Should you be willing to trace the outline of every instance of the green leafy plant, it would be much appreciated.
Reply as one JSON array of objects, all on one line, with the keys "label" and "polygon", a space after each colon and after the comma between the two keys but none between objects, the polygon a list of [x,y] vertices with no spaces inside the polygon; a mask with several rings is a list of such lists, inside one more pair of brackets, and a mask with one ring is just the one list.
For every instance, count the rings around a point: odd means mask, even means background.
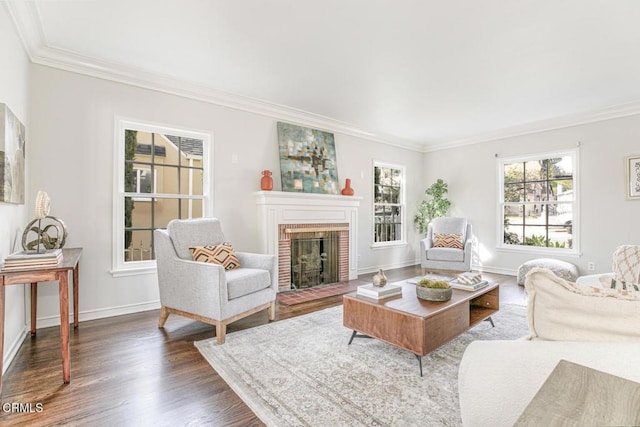
[{"label": "green leafy plant", "polygon": [[429,279],[421,279],[417,284],[418,286],[427,288],[438,289],[446,289],[450,288],[450,284],[448,282]]},{"label": "green leafy plant", "polygon": [[448,191],[448,184],[441,179],[437,179],[430,187],[425,190],[425,194],[431,197],[431,199],[422,201],[414,218],[414,222],[418,230],[422,233],[426,233],[429,224],[433,218],[446,216],[451,203],[445,196]]}]

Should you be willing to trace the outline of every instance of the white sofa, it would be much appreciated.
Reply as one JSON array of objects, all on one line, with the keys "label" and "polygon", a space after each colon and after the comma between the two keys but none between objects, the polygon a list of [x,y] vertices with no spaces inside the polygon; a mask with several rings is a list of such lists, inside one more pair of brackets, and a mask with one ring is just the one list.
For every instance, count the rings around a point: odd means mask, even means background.
[{"label": "white sofa", "polygon": [[458,381],[461,415],[464,426],[512,426],[527,406],[559,361],[563,359],[628,379],[640,382],[640,299],[640,293],[577,285],[559,278],[547,269],[534,269],[529,273],[525,286],[529,296],[527,320],[530,328],[530,336],[518,341],[477,341],[468,346],[461,361]]}]

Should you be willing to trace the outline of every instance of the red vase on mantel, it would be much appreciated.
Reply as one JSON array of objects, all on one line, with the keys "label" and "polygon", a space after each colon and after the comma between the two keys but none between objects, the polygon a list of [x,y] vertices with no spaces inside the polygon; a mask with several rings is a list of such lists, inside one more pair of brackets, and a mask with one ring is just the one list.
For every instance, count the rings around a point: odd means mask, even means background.
[{"label": "red vase on mantel", "polygon": [[354,195],[354,191],[352,187],[351,186],[351,179],[348,178],[346,179],[345,188],[343,188],[341,194],[347,196],[352,196]]},{"label": "red vase on mantel", "polygon": [[270,170],[263,170],[262,172],[261,185],[261,190],[266,191],[271,191],[273,188],[273,178],[271,177],[272,173]]}]

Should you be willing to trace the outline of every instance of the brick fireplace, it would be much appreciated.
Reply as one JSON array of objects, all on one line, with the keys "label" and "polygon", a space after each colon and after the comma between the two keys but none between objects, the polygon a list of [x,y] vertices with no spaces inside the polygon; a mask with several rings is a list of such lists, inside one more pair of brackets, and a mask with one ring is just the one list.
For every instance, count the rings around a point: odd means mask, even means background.
[{"label": "brick fireplace", "polygon": [[[266,191],[255,192],[258,209],[262,252],[278,255],[278,291],[285,291],[305,286],[310,274],[304,275],[304,267],[296,264],[297,257],[292,261],[292,242],[297,239],[327,239],[336,242],[334,249],[324,248],[321,254],[316,249],[314,269],[320,264],[319,256],[321,256],[323,266],[334,258],[338,263],[336,275],[331,275],[327,272],[318,273],[320,278],[318,283],[324,284],[328,280],[343,281],[357,278],[357,213],[361,198],[348,196]],[[306,273],[313,273],[311,268],[307,268]],[[308,255],[313,258],[314,253]]]},{"label": "brick fireplace", "polygon": [[[278,287],[279,291],[315,286],[340,281],[349,280],[349,224],[314,223],[312,224],[279,224],[278,229]],[[296,262],[295,256],[292,260],[292,244],[298,240],[317,240],[324,239],[335,242],[336,247],[332,250],[325,250],[324,255],[328,252],[336,252],[333,256],[328,256],[330,262],[336,264],[336,274],[330,276],[334,280],[324,280],[320,278],[309,286],[305,286],[304,271],[296,271],[294,267],[304,267]],[[314,275],[313,268],[310,275]]]}]

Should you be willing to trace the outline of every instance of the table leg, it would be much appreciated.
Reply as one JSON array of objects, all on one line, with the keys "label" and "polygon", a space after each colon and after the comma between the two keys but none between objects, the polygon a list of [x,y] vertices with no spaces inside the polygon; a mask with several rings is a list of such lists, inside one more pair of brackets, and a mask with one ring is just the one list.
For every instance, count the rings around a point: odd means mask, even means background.
[{"label": "table leg", "polygon": [[36,328],[37,300],[37,282],[32,282],[31,285],[31,336],[36,336]]},{"label": "table leg", "polygon": [[4,277],[0,277],[0,395],[2,391],[2,374],[3,370],[4,342],[4,323],[5,301],[5,294]]},{"label": "table leg", "polygon": [[61,322],[60,329],[62,353],[63,373],[63,381],[65,384],[70,383],[70,355],[69,332],[69,320],[68,281],[68,271],[62,271],[57,274],[59,283],[60,318]]},{"label": "table leg", "polygon": [[77,263],[73,271],[73,295],[74,317],[74,328],[78,328],[79,314],[79,263]]},{"label": "table leg", "polygon": [[419,363],[420,369],[420,376],[423,377],[423,373],[422,360],[422,356],[418,355],[416,355],[417,358]]}]

